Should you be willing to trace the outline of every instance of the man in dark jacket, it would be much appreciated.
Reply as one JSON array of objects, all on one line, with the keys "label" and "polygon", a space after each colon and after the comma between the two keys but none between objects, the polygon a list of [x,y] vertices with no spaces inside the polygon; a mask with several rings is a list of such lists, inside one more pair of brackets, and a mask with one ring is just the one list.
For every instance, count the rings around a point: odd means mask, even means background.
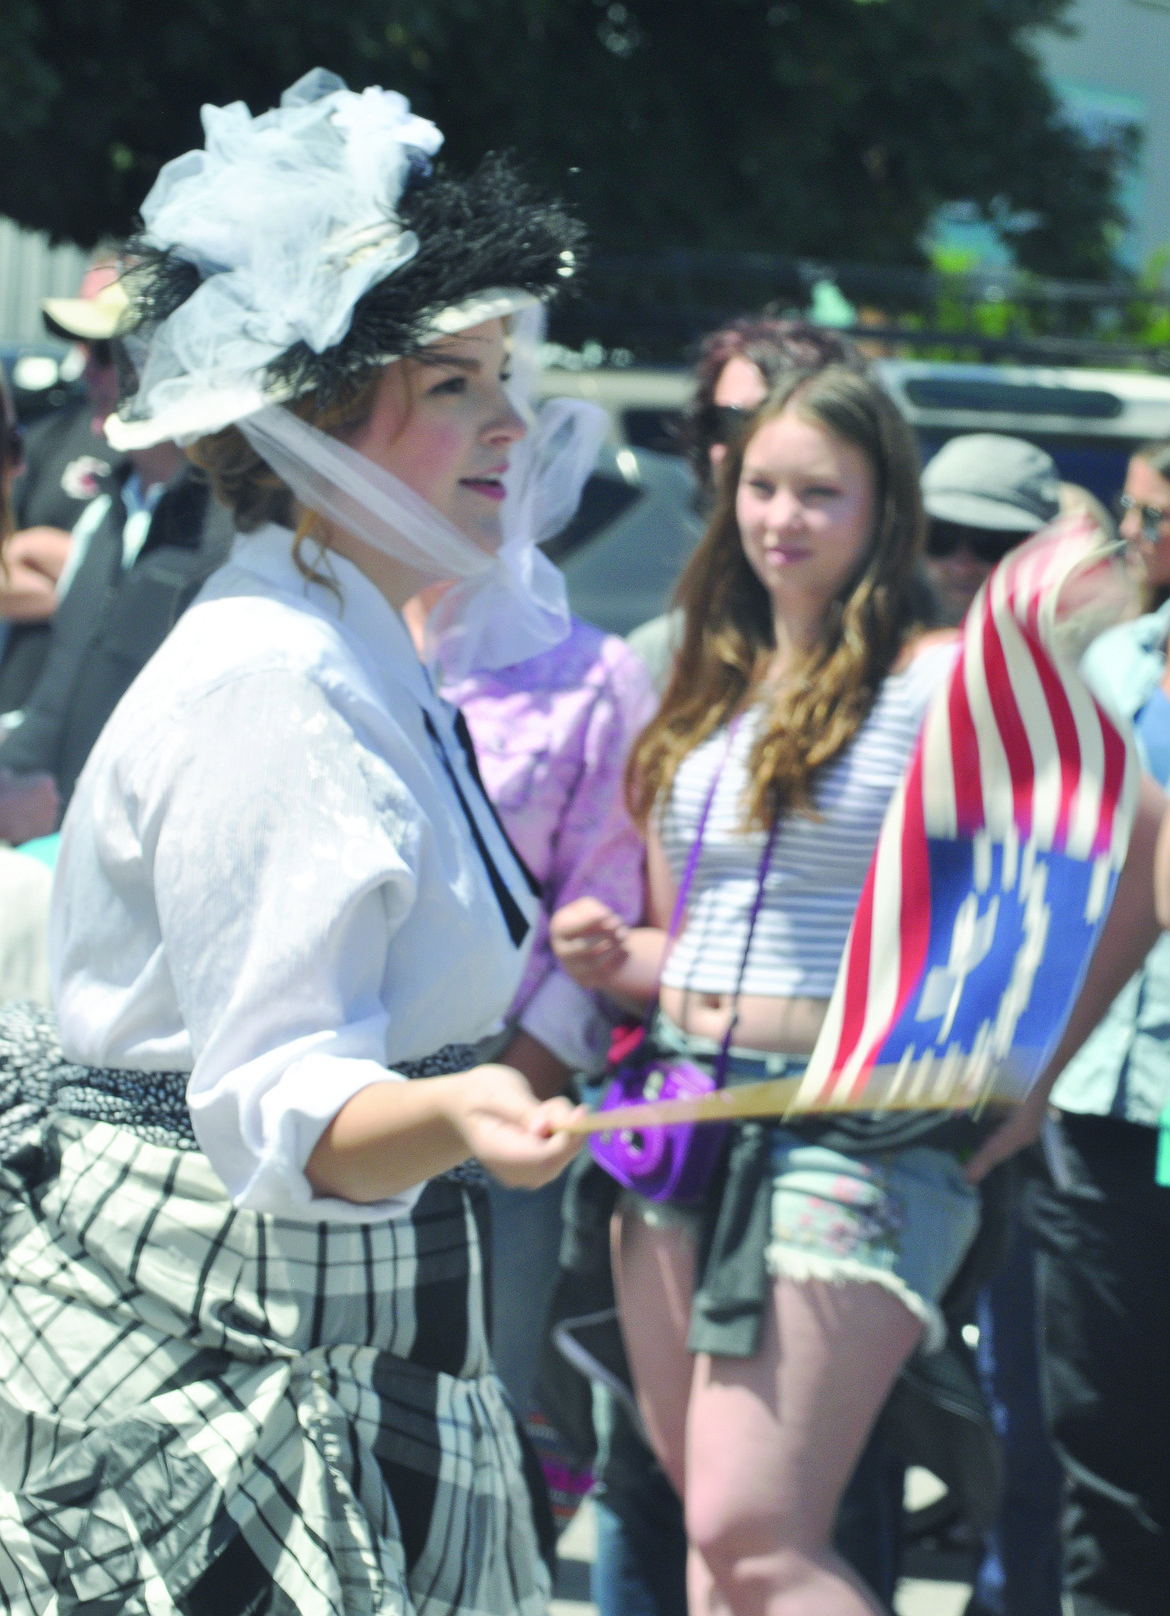
[{"label": "man in dark jacket", "polygon": [[72,530],[90,503],[100,494],[106,476],[124,466],[126,458],[113,450],[102,434],[102,423],[117,401],[117,381],[111,343],[127,304],[117,280],[118,263],[107,254],[87,269],[78,298],[48,298],[41,307],[49,334],[77,343],[84,356],[85,399],[54,412],[31,428],[25,445],[22,470],[12,490],[16,530],[5,548],[10,570],[7,587],[0,579],[0,714],[22,708],[38,677],[49,647],[49,622],[56,605],[56,585],[70,554]]},{"label": "man in dark jacket", "polygon": [[205,481],[171,444],[131,455],[131,464],[111,479],[103,512],[93,527],[71,583],[54,618],[44,668],[24,708],[22,721],[0,748],[2,766],[17,775],[46,771],[55,778],[63,814],[88,755],[114,707],[212,571],[226,559],[233,532],[229,512],[212,498]]}]

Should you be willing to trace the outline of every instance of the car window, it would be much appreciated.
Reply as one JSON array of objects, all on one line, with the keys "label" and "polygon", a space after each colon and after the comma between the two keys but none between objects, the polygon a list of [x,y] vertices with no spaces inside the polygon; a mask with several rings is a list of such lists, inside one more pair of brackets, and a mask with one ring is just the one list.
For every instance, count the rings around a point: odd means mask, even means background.
[{"label": "car window", "polygon": [[577,511],[562,531],[541,546],[553,561],[561,563],[603,529],[615,522],[644,496],[641,489],[616,476],[595,471],[586,482]]},{"label": "car window", "polygon": [[1097,389],[979,379],[931,376],[911,378],[904,383],[905,395],[915,405],[923,409],[974,410],[993,412],[1011,412],[1026,416],[1059,416],[1076,419],[1116,419],[1125,412],[1124,401],[1113,392]]}]

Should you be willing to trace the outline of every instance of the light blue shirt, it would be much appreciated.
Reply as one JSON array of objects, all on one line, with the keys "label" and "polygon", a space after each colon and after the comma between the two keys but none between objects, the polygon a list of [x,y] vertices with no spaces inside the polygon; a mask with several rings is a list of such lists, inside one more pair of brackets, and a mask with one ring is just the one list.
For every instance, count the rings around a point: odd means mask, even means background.
[{"label": "light blue shirt", "polygon": [[[1102,1021],[1056,1083],[1051,1100],[1060,1109],[1080,1114],[1110,1116],[1147,1126],[1156,1126],[1170,1098],[1170,935],[1164,934],[1155,944],[1144,965],[1120,993]],[[1101,701],[1131,723],[1157,690],[1166,669],[1166,645],[1170,634],[1170,605],[1169,601],[1160,610],[1108,631],[1091,645],[1082,663],[1082,671]],[[1134,735],[1143,767],[1149,770],[1151,761],[1139,726]]]},{"label": "light blue shirt", "polygon": [[1140,740],[1148,761],[1149,771],[1157,782],[1164,787],[1170,782],[1170,697],[1160,684],[1136,715],[1135,734]]}]

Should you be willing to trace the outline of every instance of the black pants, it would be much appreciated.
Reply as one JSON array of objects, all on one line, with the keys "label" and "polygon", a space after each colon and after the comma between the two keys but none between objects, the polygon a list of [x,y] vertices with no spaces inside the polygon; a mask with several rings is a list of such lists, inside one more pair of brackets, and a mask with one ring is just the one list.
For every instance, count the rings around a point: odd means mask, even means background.
[{"label": "black pants", "polygon": [[1055,1164],[1061,1184],[1036,1186],[1031,1215],[1037,1246],[1043,1385],[1051,1432],[1067,1474],[1064,1581],[1076,1616],[1165,1616],[1170,1609],[1170,1190],[1154,1184],[1156,1130],[1108,1118],[1083,1117],[1065,1113],[1061,1121]]}]

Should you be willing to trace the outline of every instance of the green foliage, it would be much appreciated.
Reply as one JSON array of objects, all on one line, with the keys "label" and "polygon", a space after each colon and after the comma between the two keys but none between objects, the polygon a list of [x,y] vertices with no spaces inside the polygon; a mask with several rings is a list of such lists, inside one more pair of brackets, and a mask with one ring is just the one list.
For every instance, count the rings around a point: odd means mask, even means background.
[{"label": "green foliage", "polygon": [[[1074,338],[1098,345],[1088,363],[1165,369],[1170,358],[1170,309],[1165,288],[1170,246],[1152,253],[1139,274],[1108,286],[1042,279],[1025,271],[980,271],[975,254],[962,249],[937,248],[932,252],[933,290],[913,308],[902,308],[891,320],[903,333],[926,332],[931,336],[898,343],[902,357],[960,361],[987,357],[972,338],[1014,339],[1026,347],[1029,339]],[[1108,352],[1113,345],[1120,351],[1115,361]],[[1135,356],[1135,350],[1148,350],[1142,359]],[[954,339],[937,340],[944,332]],[[1070,355],[1061,362],[1078,362]]]},{"label": "green foliage", "polygon": [[1114,269],[1111,243],[1123,221],[1115,196],[1124,153],[1094,149],[1062,118],[1028,42],[1035,28],[1062,25],[1067,0],[620,0],[222,0],[6,0],[0,15],[0,213],[82,243],[125,228],[162,162],[199,141],[198,104],[242,98],[257,111],[303,70],[319,62],[341,72],[355,88],[375,81],[400,88],[446,131],[448,157],[466,165],[490,147],[511,147],[584,214],[601,249],[645,253],[666,246],[770,252],[891,264],[922,262],[922,231],[940,204],[961,198],[1007,224],[1019,262],[1040,273],[1104,277]]}]

